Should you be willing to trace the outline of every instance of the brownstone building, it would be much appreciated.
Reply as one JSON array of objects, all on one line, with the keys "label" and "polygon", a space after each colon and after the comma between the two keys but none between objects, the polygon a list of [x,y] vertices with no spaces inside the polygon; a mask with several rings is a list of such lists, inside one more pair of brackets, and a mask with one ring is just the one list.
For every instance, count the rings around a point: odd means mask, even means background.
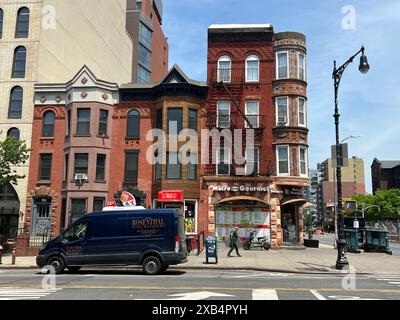
[{"label": "brownstone building", "polygon": [[[221,239],[226,239],[233,226],[239,226],[239,237],[247,237],[251,228],[255,228],[259,236],[265,236],[270,239],[274,248],[285,244],[298,245],[303,243],[303,208],[307,201],[303,199],[304,188],[308,186],[308,145],[306,79],[306,40],[304,35],[295,32],[275,33],[271,25],[211,25],[208,31],[208,74],[209,94],[207,104],[207,128],[216,129],[221,133],[232,133],[232,145],[227,147],[219,144],[227,139],[221,137],[210,143],[210,164],[202,164],[203,174],[201,195],[202,201],[201,211],[208,214],[208,234],[215,234]],[[234,156],[236,150],[248,160],[244,164]],[[238,129],[245,130],[236,137],[233,132]],[[247,132],[254,132],[254,138],[245,137]]]}]

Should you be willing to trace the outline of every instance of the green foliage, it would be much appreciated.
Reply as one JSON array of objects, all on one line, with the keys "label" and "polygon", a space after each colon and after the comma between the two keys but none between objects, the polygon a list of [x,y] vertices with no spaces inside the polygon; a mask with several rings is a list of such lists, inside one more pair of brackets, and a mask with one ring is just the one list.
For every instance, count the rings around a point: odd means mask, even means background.
[{"label": "green foliage", "polygon": [[365,216],[366,220],[370,221],[387,220],[395,220],[400,219],[400,189],[392,189],[388,190],[377,190],[375,195],[358,195],[351,198],[358,202],[359,206],[359,210],[361,210],[360,203],[365,203],[367,207],[371,205],[375,205],[380,206],[380,211],[375,207],[369,209],[365,211]]},{"label": "green foliage", "polygon": [[29,151],[30,151],[24,141],[20,141],[12,137],[7,137],[4,141],[0,141],[0,186],[1,186],[9,182],[15,185],[17,184],[18,180],[23,178],[26,176],[18,174],[17,169],[21,165],[25,164],[29,157]]},{"label": "green foliage", "polygon": [[307,212],[305,215],[305,225],[306,231],[308,234],[308,238],[311,239],[312,239],[315,232],[315,230],[313,226],[313,217],[311,212]]}]

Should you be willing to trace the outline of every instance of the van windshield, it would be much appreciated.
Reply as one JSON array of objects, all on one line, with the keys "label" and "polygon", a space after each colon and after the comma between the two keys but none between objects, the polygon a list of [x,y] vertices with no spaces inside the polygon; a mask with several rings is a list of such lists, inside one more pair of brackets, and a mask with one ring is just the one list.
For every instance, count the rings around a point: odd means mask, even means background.
[{"label": "van windshield", "polygon": [[61,238],[63,242],[70,242],[82,240],[85,238],[87,226],[87,222],[81,222],[74,225],[72,226],[65,231],[61,234]]}]

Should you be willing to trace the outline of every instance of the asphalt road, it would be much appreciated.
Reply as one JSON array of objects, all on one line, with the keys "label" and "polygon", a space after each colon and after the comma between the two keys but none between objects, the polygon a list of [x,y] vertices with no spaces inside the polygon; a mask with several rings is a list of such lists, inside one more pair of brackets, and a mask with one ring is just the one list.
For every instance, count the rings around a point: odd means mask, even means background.
[{"label": "asphalt road", "polygon": [[396,275],[357,275],[352,278],[336,275],[314,275],[261,272],[241,270],[185,270],[173,269],[160,276],[144,276],[139,269],[85,269],[76,274],[66,273],[52,278],[48,275],[41,274],[39,270],[0,270],[0,300],[149,300],[205,300],[209,299],[220,300],[396,300],[400,300],[400,273]]}]

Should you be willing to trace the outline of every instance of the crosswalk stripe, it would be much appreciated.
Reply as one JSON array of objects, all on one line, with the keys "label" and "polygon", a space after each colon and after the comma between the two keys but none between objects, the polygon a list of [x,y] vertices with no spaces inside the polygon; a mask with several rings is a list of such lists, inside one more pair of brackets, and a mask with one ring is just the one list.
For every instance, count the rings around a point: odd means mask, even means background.
[{"label": "crosswalk stripe", "polygon": [[47,296],[60,290],[61,290],[61,288],[53,289],[31,289],[7,287],[4,287],[0,288],[0,300],[30,300],[39,299]]},{"label": "crosswalk stripe", "polygon": [[310,290],[311,293],[319,300],[328,300],[323,296],[316,290]]},{"label": "crosswalk stripe", "polygon": [[400,285],[400,282],[388,282],[389,284],[393,284]]},{"label": "crosswalk stripe", "polygon": [[252,295],[253,300],[279,300],[276,290],[270,290],[254,289]]}]

